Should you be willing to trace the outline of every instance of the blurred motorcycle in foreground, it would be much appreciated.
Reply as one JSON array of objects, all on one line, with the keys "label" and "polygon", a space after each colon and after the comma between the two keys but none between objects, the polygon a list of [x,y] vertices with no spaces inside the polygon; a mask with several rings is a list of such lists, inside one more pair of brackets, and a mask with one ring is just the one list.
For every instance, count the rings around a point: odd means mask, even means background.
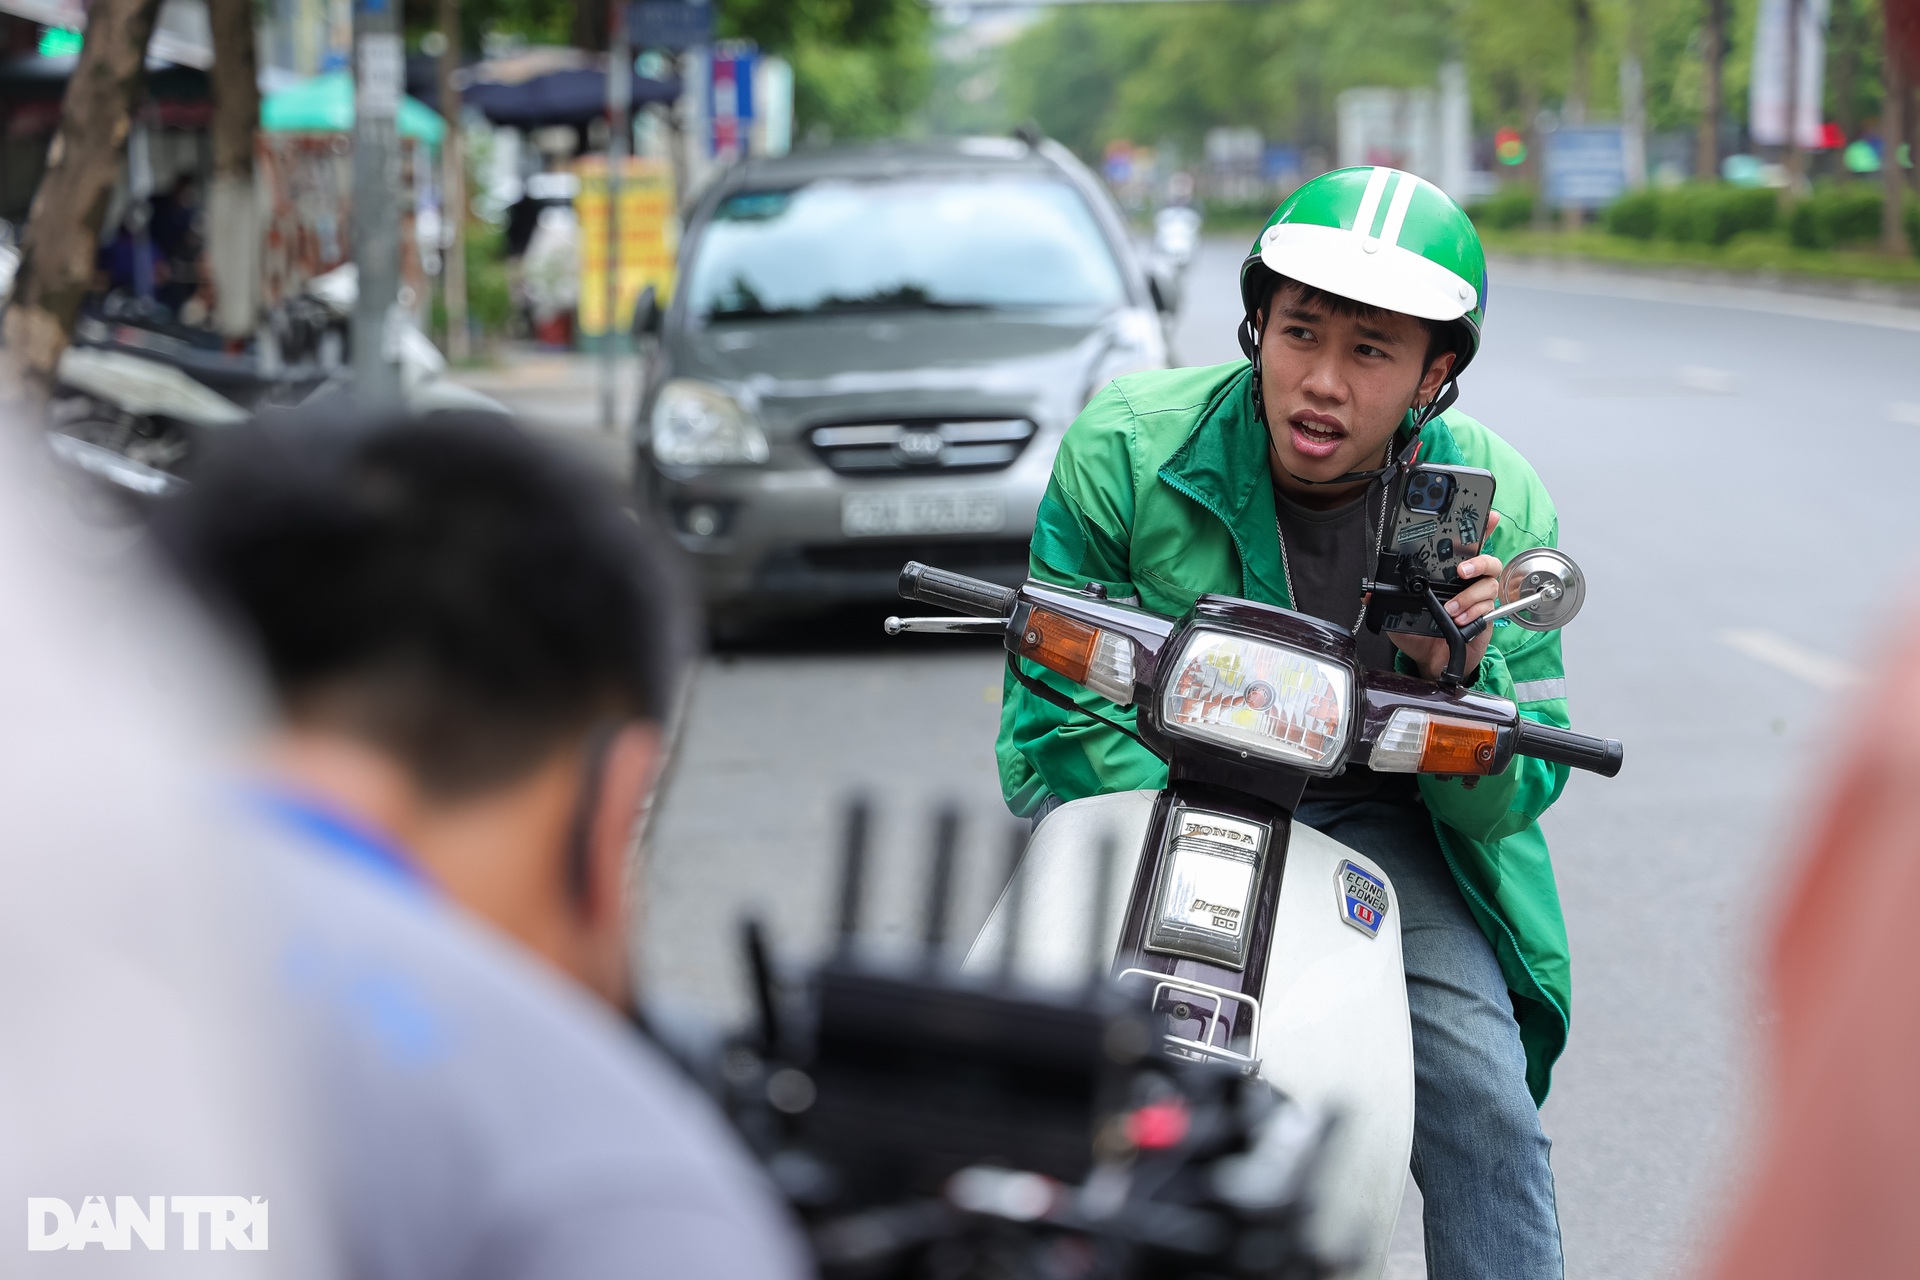
[{"label": "blurred motorcycle in foreground", "polygon": [[746,931],[759,1023],[701,1072],[803,1222],[817,1264],[826,1280],[985,1280],[1003,1277],[1169,1280],[1234,1277],[1317,1280],[1335,1273],[1333,1257],[1310,1244],[1305,1228],[1332,1121],[1291,1101],[1233,1065],[1179,1053],[1154,1032],[1150,1012],[1107,980],[1105,955],[1087,954],[1068,992],[1045,992],[1020,982],[1014,933],[988,973],[964,974],[943,966],[958,817],[944,814],[936,838],[920,956],[886,965],[858,935],[868,820],[857,806],[848,827],[838,950],[828,962],[797,984],[778,978],[756,925]]},{"label": "blurred motorcycle in foreground", "polygon": [[1555,630],[1574,617],[1584,598],[1584,578],[1564,553],[1540,546],[1517,555],[1502,575],[1502,605],[1467,628],[1454,625],[1433,586],[1402,570],[1394,581],[1368,583],[1376,602],[1393,610],[1430,610],[1451,658],[1438,682],[1359,667],[1352,632],[1305,615],[1242,599],[1204,595],[1178,620],[1108,600],[1097,584],[1078,592],[1031,580],[1017,590],[912,563],[901,573],[901,594],[966,616],[888,619],[887,631],[1002,635],[1013,676],[1038,696],[1077,713],[1089,710],[1024,672],[1022,658],[1139,715],[1133,727],[1108,721],[1168,762],[1167,788],[1102,795],[1063,804],[1037,825],[1008,887],[976,941],[966,967],[982,973],[1018,956],[1012,975],[1031,988],[1060,990],[1083,982],[1087,954],[1098,954],[1165,1056],[1257,1081],[1312,1113],[1341,1115],[1339,1138],[1328,1150],[1308,1240],[1321,1253],[1349,1250],[1348,1276],[1380,1276],[1403,1195],[1412,1140],[1414,1095],[1412,1048],[1394,885],[1376,862],[1291,819],[1308,782],[1362,761],[1375,770],[1475,779],[1500,773],[1519,754],[1613,776],[1622,764],[1622,745],[1522,718],[1514,703],[1465,689],[1462,670],[1468,643],[1498,617],[1533,630]]}]

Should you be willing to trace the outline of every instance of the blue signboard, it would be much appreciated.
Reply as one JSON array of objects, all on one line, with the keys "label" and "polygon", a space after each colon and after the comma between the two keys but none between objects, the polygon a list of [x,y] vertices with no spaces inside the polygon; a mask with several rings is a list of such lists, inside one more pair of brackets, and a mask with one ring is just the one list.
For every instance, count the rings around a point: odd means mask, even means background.
[{"label": "blue signboard", "polygon": [[1610,204],[1626,191],[1626,171],[1623,129],[1619,124],[1563,126],[1545,135],[1545,183],[1547,200],[1550,206],[1561,208],[1596,209]]},{"label": "blue signboard", "polygon": [[1303,170],[1303,157],[1299,147],[1276,144],[1267,146],[1262,153],[1261,164],[1261,177],[1268,181],[1291,180],[1297,181]]},{"label": "blue signboard", "polygon": [[630,38],[636,47],[681,50],[711,44],[714,22],[714,13],[711,4],[690,0],[642,0],[629,6],[628,15]]}]

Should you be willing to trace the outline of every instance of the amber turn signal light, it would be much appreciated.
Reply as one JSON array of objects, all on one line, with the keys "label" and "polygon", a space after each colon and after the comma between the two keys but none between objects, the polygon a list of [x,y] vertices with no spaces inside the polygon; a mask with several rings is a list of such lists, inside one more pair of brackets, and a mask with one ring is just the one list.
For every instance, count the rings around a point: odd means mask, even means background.
[{"label": "amber turn signal light", "polygon": [[1026,624],[1016,643],[1015,652],[1077,683],[1085,683],[1100,629],[1046,609],[1034,608],[1029,614]]}]

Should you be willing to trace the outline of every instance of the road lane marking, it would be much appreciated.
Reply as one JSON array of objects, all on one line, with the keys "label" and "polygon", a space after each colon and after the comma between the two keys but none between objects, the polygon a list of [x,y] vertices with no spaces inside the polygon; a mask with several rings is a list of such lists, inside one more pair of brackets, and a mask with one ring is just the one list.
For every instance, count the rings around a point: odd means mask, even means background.
[{"label": "road lane marking", "polygon": [[1887,405],[1887,418],[1896,423],[1920,427],[1920,403],[1896,401]]},{"label": "road lane marking", "polygon": [[1730,395],[1735,393],[1738,381],[1737,376],[1733,371],[1711,367],[1690,365],[1681,367],[1677,372],[1677,381],[1685,388],[1707,394]]},{"label": "road lane marking", "polygon": [[1788,638],[1765,630],[1731,629],[1721,631],[1718,638],[1726,645],[1757,661],[1793,676],[1824,691],[1834,692],[1850,688],[1862,682],[1863,675],[1849,664],[1807,648]]}]

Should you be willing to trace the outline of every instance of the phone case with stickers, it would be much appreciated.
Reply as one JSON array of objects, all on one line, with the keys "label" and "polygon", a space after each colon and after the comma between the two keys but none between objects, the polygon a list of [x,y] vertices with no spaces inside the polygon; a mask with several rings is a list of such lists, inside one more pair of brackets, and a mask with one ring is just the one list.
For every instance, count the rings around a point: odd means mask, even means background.
[{"label": "phone case with stickers", "polygon": [[[1386,582],[1426,578],[1444,600],[1459,591],[1458,564],[1480,554],[1496,485],[1492,473],[1479,468],[1420,463],[1396,480],[1388,510],[1386,535],[1381,542],[1377,579]],[[1380,631],[1439,636],[1441,629],[1425,608],[1384,613]]]}]

